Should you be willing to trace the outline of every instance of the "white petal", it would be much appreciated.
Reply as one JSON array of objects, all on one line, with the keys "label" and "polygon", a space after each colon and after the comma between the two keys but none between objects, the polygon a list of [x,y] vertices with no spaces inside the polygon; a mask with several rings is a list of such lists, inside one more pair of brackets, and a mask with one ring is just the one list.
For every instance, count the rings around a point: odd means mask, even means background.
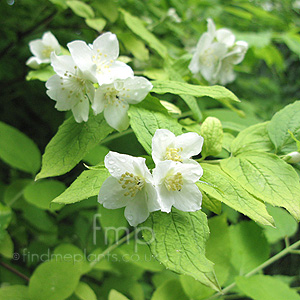
[{"label": "white petal", "polygon": [[155,169],[153,169],[153,177],[154,183],[157,187],[158,186],[164,183],[164,181],[168,174],[169,175],[173,175],[174,173],[174,168],[178,163],[168,160],[164,160],[166,161],[161,161],[157,163]]},{"label": "white petal", "polygon": [[131,104],[136,104],[143,100],[147,95],[152,88],[153,86],[146,78],[142,77],[135,77],[133,78],[128,78],[124,80],[124,92],[126,101]]},{"label": "white petal", "polygon": [[202,195],[196,184],[187,184],[182,187],[181,191],[177,191],[173,192],[174,202],[174,207],[178,209],[179,210],[187,212],[193,212],[198,210],[201,209],[202,199]]},{"label": "white petal", "polygon": [[81,123],[82,121],[87,122],[89,114],[89,102],[87,98],[85,97],[83,98],[81,98],[78,102],[72,109],[73,114],[75,119],[77,123]]},{"label": "white petal", "polygon": [[208,18],[207,21],[207,30],[208,28],[207,32],[210,36],[214,37],[216,32],[216,27],[212,19],[210,18]]},{"label": "white petal", "polygon": [[45,47],[41,39],[37,39],[30,42],[29,41],[29,46],[30,50],[34,55],[35,56],[41,59],[45,58],[44,57],[44,55],[42,54]]},{"label": "white petal", "polygon": [[157,186],[158,196],[159,200],[160,208],[162,212],[170,213],[173,205],[174,205],[174,199],[173,192],[168,191],[164,184],[159,185],[161,186]]},{"label": "white petal", "polygon": [[152,155],[153,159],[156,164],[160,161],[161,161],[165,160],[166,150],[166,148],[170,146],[174,142],[175,138],[175,136],[171,131],[164,129],[157,129],[152,139]]},{"label": "white petal", "polygon": [[216,31],[216,35],[217,41],[223,43],[229,48],[233,46],[235,41],[235,37],[233,33],[230,30],[223,28]]},{"label": "white petal", "polygon": [[112,59],[112,60],[116,60],[119,55],[119,44],[116,35],[109,32],[101,35],[93,41],[93,50],[97,53],[101,53],[103,57],[107,59],[108,61]]},{"label": "white petal", "polygon": [[130,198],[124,196],[124,190],[119,183],[117,179],[111,176],[106,179],[102,185],[98,196],[98,202],[102,204],[106,208],[111,209],[115,209],[120,208],[126,206]]},{"label": "white petal", "polygon": [[138,192],[136,196],[129,201],[125,209],[125,216],[127,220],[131,226],[136,226],[141,223],[145,221],[148,217],[149,216],[149,212],[146,201],[145,197],[145,193],[143,191],[139,192]]},{"label": "white petal", "polygon": [[53,51],[51,54],[51,64],[54,70],[58,75],[63,76],[64,76],[65,72],[67,71],[73,74],[75,71],[75,63],[72,58],[73,57],[65,55],[59,56],[57,56]]},{"label": "white petal", "polygon": [[119,131],[122,131],[128,128],[129,124],[129,119],[127,113],[129,106],[127,103],[123,103],[119,104],[109,104],[104,110],[104,116],[108,124],[113,128]]},{"label": "white petal", "polygon": [[151,212],[156,211],[161,209],[161,206],[158,199],[158,195],[156,190],[152,184],[148,183],[146,183],[144,188],[145,192],[147,205],[149,212]]},{"label": "white petal", "polygon": [[96,82],[97,81],[95,76],[96,74],[96,66],[92,61],[93,50],[83,41],[74,41],[72,42],[67,44],[68,47],[70,51],[72,57],[75,63],[80,69],[84,74],[85,78],[86,78],[94,82]]},{"label": "white petal", "polygon": [[226,85],[226,84],[231,82],[235,80],[236,76],[236,75],[233,70],[233,66],[229,64],[225,67],[224,65],[221,69],[218,75],[218,82],[222,85]]},{"label": "white petal", "polygon": [[34,56],[30,57],[26,62],[26,66],[27,65],[32,68],[34,69],[38,69],[40,65],[40,61]]},{"label": "white petal", "polygon": [[182,159],[186,159],[191,158],[191,157],[200,153],[202,149],[203,143],[203,137],[194,132],[190,132],[177,136],[174,143],[174,147],[177,148],[181,148],[183,149],[180,154],[182,158]]},{"label": "white petal", "polygon": [[56,54],[60,54],[61,50],[60,46],[55,36],[49,31],[47,32],[45,32],[42,37],[42,41],[44,45],[50,47],[54,50]]},{"label": "white petal", "polygon": [[107,100],[105,98],[105,93],[106,89],[104,89],[101,87],[100,87],[96,90],[95,94],[94,99],[92,102],[92,108],[94,112],[95,116],[96,115],[100,113],[104,110],[105,105],[107,102]]},{"label": "white petal", "polygon": [[199,163],[195,162],[196,163],[175,163],[175,165],[172,165],[172,171],[175,175],[177,173],[181,173],[184,181],[186,184],[186,182],[193,183],[197,182],[203,174],[203,170]]}]

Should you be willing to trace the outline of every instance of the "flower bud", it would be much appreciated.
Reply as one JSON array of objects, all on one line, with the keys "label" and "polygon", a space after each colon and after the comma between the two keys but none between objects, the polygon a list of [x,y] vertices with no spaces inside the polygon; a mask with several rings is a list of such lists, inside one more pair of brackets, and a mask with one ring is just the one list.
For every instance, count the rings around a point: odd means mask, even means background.
[{"label": "flower bud", "polygon": [[292,164],[299,163],[300,161],[300,152],[294,151],[296,152],[292,152],[286,155],[284,158],[285,161]]}]

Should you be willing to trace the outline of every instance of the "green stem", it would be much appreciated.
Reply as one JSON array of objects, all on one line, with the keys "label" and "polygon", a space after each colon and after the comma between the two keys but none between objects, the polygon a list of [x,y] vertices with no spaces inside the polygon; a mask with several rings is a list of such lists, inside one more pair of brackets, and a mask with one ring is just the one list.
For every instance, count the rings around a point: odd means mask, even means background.
[{"label": "green stem", "polygon": [[[262,264],[245,275],[243,276],[247,278],[253,275],[267,267],[286,255],[292,252],[292,251],[300,246],[300,240],[290,246],[286,248],[266,261]],[[224,288],[221,292],[219,292],[211,297],[206,299],[206,300],[210,300],[218,298],[219,296],[223,296],[225,294],[234,287],[236,286],[236,283],[234,281],[233,283]]]},{"label": "green stem", "polygon": [[120,137],[124,136],[133,132],[134,131],[130,128],[126,130],[125,131],[112,134],[106,138],[101,141],[100,144],[104,144],[110,141]]},{"label": "green stem", "polygon": [[126,235],[115,243],[106,249],[102,252],[100,258],[90,263],[90,266],[93,267],[104,258],[105,258],[106,255],[113,251],[125,242],[130,240],[135,233],[135,231],[132,231],[132,232]]}]

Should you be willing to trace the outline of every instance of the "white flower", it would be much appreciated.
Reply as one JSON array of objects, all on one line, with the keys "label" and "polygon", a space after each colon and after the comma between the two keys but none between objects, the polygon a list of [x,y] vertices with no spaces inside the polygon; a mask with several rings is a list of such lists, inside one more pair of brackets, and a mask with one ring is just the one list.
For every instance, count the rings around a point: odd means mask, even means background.
[{"label": "white flower", "polygon": [[110,151],[106,156],[104,162],[106,167],[112,176],[106,179],[101,188],[99,193],[98,200],[105,208],[114,209],[125,207],[125,216],[131,226],[136,226],[148,219],[149,213],[161,209],[157,199],[157,194],[153,184],[153,178],[146,165],[145,158],[135,157]]},{"label": "white flower", "polygon": [[75,63],[71,56],[57,56],[54,52],[51,55],[51,64],[54,70],[57,74],[52,76],[46,83],[47,93],[49,97],[57,102],[55,106],[60,111],[72,110],[75,120],[79,123],[88,120],[89,110],[89,100],[92,101],[94,97],[95,90],[93,84],[89,79],[80,69]]},{"label": "white flower", "polygon": [[152,142],[152,155],[153,159],[156,164],[162,161],[169,160],[176,161],[174,162],[192,163],[199,164],[189,158],[200,153],[202,149],[203,141],[203,137],[194,132],[185,133],[176,137],[173,133],[168,130],[164,129],[157,129],[153,137]]},{"label": "white flower", "polygon": [[90,72],[96,77],[99,84],[108,84],[112,83],[116,79],[124,79],[129,77],[133,77],[133,71],[129,66],[122,62],[116,61],[119,55],[119,44],[116,35],[109,32],[101,35],[96,39],[94,40],[93,45],[88,45],[83,41],[74,41],[68,44],[68,47],[73,58],[76,63],[81,70]]},{"label": "white flower", "polygon": [[34,68],[38,68],[40,64],[45,63],[50,63],[50,56],[52,52],[55,52],[56,54],[60,54],[61,50],[61,48],[57,40],[54,35],[50,32],[45,32],[42,37],[42,39],[37,39],[30,42],[29,45],[30,50],[34,56],[30,57],[27,61],[26,64],[31,67]]},{"label": "white flower", "polygon": [[196,50],[190,63],[189,68],[194,75],[200,73],[210,84],[214,84],[218,82],[225,84],[234,80],[236,75],[233,72],[233,65],[240,63],[243,59],[248,47],[247,43],[241,41],[235,42],[235,35],[229,30],[224,28],[216,30],[215,25],[211,19],[208,19],[208,31],[203,34],[200,38],[197,45]]},{"label": "white flower", "polygon": [[171,210],[172,206],[182,211],[190,212],[201,209],[202,199],[202,195],[195,183],[199,180],[203,173],[203,170],[199,164],[184,164],[168,160],[158,163],[153,171],[153,175],[155,186],[157,190],[161,211],[169,213]]},{"label": "white flower", "polygon": [[129,104],[136,104],[143,100],[152,88],[152,84],[145,78],[141,77],[134,77],[121,80],[117,80],[110,84],[104,84],[100,86],[96,91],[94,99],[92,102],[92,108],[95,114],[98,114],[104,111],[104,116],[108,124],[115,129],[119,131],[126,129],[129,125],[129,120],[127,115],[127,111],[129,107]]}]

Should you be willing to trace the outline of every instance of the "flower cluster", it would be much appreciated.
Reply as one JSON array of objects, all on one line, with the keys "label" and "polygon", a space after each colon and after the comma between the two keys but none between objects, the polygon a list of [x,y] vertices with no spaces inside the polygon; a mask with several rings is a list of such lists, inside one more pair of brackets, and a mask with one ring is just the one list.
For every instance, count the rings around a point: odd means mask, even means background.
[{"label": "flower cluster", "polygon": [[148,217],[150,212],[159,210],[170,213],[172,206],[180,210],[188,212],[200,210],[202,201],[202,195],[195,183],[199,180],[203,173],[201,166],[195,161],[190,158],[200,153],[203,145],[203,138],[195,133],[186,133],[176,137],[170,130],[158,129],[155,133],[152,140],[152,158],[156,165],[151,174],[145,163],[145,158],[131,156],[110,151],[106,156],[104,162],[106,167],[111,175],[103,184],[99,192],[98,201],[106,208],[113,209],[125,207],[125,216],[131,226],[135,226],[145,221]]},{"label": "flower cluster", "polygon": [[196,50],[190,63],[189,68],[194,75],[198,74],[200,72],[203,77],[211,84],[219,83],[223,85],[232,82],[235,78],[235,74],[233,70],[233,66],[240,63],[243,60],[248,48],[248,44],[244,41],[235,41],[235,35],[229,30],[224,28],[216,30],[215,25],[211,19],[208,19],[208,30],[200,38],[197,45]]},{"label": "flower cluster", "polygon": [[41,40],[32,41],[30,45],[30,49],[35,56],[34,60],[45,63],[50,61],[53,68],[56,73],[46,83],[47,93],[50,98],[56,101],[55,107],[61,111],[71,110],[77,123],[78,122],[87,121],[89,116],[90,104],[95,115],[104,112],[104,116],[108,124],[115,129],[119,131],[126,129],[129,125],[129,121],[127,113],[130,104],[135,104],[143,100],[152,88],[152,84],[144,77],[138,77],[134,76],[133,70],[126,64],[117,60],[119,53],[119,44],[116,35],[109,32],[101,35],[94,40],[93,44],[87,44],[83,41],[73,41],[67,45],[71,55],[64,55],[58,56],[58,50],[59,45],[57,41],[51,33],[46,33]]}]

